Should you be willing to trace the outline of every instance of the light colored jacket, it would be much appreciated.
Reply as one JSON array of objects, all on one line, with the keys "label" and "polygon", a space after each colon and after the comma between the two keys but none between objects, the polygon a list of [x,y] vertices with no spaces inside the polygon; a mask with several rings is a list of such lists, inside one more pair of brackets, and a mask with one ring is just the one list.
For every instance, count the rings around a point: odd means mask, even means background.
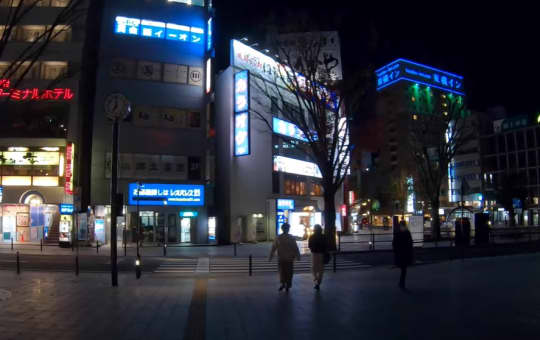
[{"label": "light colored jacket", "polygon": [[294,259],[300,260],[300,252],[294,237],[288,234],[280,234],[273,243],[271,251],[269,256],[269,260],[273,260],[272,259],[277,249],[278,260],[283,261],[294,261]]}]

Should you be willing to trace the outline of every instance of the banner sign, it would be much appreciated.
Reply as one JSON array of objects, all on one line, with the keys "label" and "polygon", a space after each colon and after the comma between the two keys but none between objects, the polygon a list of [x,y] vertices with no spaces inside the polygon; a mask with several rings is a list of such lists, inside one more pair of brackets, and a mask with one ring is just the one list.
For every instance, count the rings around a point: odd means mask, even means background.
[{"label": "banner sign", "polygon": [[140,204],[138,205],[157,206],[165,206],[169,205],[176,206],[204,206],[204,186],[202,185],[159,184],[153,183],[143,183],[139,186],[135,183],[129,183],[129,204],[132,205]]}]

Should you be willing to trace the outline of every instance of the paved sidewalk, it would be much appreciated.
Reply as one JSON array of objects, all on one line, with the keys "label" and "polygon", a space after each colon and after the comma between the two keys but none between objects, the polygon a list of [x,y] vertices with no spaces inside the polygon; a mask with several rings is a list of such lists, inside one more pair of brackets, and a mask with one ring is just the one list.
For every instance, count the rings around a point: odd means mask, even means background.
[{"label": "paved sidewalk", "polygon": [[68,274],[24,273],[19,277],[7,272],[0,272],[0,291],[5,300],[0,299],[0,332],[3,340],[48,339],[210,339],[311,339],[468,339],[537,339],[540,326],[540,273],[538,266],[540,255],[535,254],[457,261],[410,268],[408,283],[409,291],[403,292],[397,288],[398,271],[389,267],[327,274],[320,293],[313,291],[310,274],[295,275],[293,288],[289,294],[277,292],[277,278],[275,273],[248,278],[211,278],[205,275],[187,279],[165,279],[152,275],[145,275],[138,281],[131,276],[120,276],[120,287],[111,289],[108,275],[85,275],[75,278]]}]

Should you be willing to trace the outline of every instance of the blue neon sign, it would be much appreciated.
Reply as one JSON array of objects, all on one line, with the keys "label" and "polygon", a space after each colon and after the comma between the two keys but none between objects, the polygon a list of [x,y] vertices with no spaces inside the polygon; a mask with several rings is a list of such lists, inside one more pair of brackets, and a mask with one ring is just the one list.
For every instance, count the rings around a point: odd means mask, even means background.
[{"label": "blue neon sign", "polygon": [[291,199],[278,199],[277,202],[277,210],[286,211],[284,210],[289,210],[291,211],[295,209],[295,201]]},{"label": "blue neon sign", "polygon": [[198,185],[164,184],[148,183],[144,183],[139,186],[135,183],[129,183],[129,205],[135,205],[137,204],[145,206],[204,206],[204,185]]},{"label": "blue neon sign", "polygon": [[0,203],[2,203],[3,197],[3,188],[4,187],[0,186]]},{"label": "blue neon sign", "polygon": [[193,43],[199,44],[203,44],[204,38],[204,29],[197,27],[191,27],[191,40],[189,40]]},{"label": "blue neon sign", "polygon": [[206,45],[207,51],[210,51],[212,48],[213,43],[212,39],[213,29],[213,19],[212,17],[208,19],[207,26],[207,47]]},{"label": "blue neon sign", "polygon": [[73,204],[60,204],[59,206],[60,214],[66,215],[70,215],[74,212],[74,208]]},{"label": "blue neon sign", "polygon": [[152,38],[163,39],[165,38],[165,28],[166,24],[162,22],[158,22],[154,21],[146,20],[143,19],[141,22],[141,36],[146,37]]},{"label": "blue neon sign", "polygon": [[179,41],[186,42],[190,41],[190,28],[189,26],[167,23],[166,26],[166,39],[171,40],[175,40]]},{"label": "blue neon sign", "polygon": [[439,89],[448,92],[460,95],[464,95],[464,82],[462,76],[410,61],[403,59],[397,59],[391,63],[375,71],[377,78],[377,89],[378,91],[400,81],[406,81],[421,84]]},{"label": "blue neon sign", "polygon": [[122,34],[138,36],[139,34],[140,19],[134,18],[130,18],[119,16],[117,16],[115,20],[115,33],[118,34]]},{"label": "blue neon sign", "polygon": [[235,112],[237,113],[249,110],[249,100],[250,102],[249,93],[249,72],[246,70],[239,72],[234,75],[235,101],[234,105],[235,107]]},{"label": "blue neon sign", "polygon": [[302,131],[294,124],[280,119],[276,117],[273,117],[273,132],[279,134],[306,142],[307,142],[307,139]]},{"label": "blue neon sign", "polygon": [[115,33],[125,35],[138,36],[156,39],[163,39],[200,44],[204,44],[204,29],[200,27],[189,26],[172,23],[168,23],[144,19],[132,18],[117,16],[115,20]]},{"label": "blue neon sign", "polygon": [[249,112],[243,112],[235,114],[234,125],[235,123],[234,146],[235,156],[245,156],[250,154],[250,127]]}]

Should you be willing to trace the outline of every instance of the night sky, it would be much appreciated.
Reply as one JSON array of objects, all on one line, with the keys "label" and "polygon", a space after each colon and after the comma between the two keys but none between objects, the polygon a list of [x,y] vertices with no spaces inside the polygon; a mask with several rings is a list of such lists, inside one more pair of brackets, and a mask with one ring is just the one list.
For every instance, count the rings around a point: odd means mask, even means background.
[{"label": "night sky", "polygon": [[368,65],[377,68],[399,57],[406,58],[465,76],[468,103],[471,109],[483,111],[492,106],[501,105],[506,107],[509,115],[528,114],[540,111],[538,96],[540,73],[540,26],[534,17],[536,10],[524,7],[514,10],[510,8],[494,8],[493,2],[487,7],[477,8],[463,7],[458,3],[437,2],[439,7],[433,8],[407,6],[399,8],[389,3],[383,8],[374,8],[361,1],[334,1],[330,4],[343,4],[341,8],[333,8],[329,5],[317,5],[316,1],[288,0],[260,1],[234,0],[213,0],[216,11],[219,65],[223,68],[228,65],[228,39],[248,36],[251,41],[262,41],[267,23],[293,19],[301,12],[324,29],[339,29],[345,78]]}]

